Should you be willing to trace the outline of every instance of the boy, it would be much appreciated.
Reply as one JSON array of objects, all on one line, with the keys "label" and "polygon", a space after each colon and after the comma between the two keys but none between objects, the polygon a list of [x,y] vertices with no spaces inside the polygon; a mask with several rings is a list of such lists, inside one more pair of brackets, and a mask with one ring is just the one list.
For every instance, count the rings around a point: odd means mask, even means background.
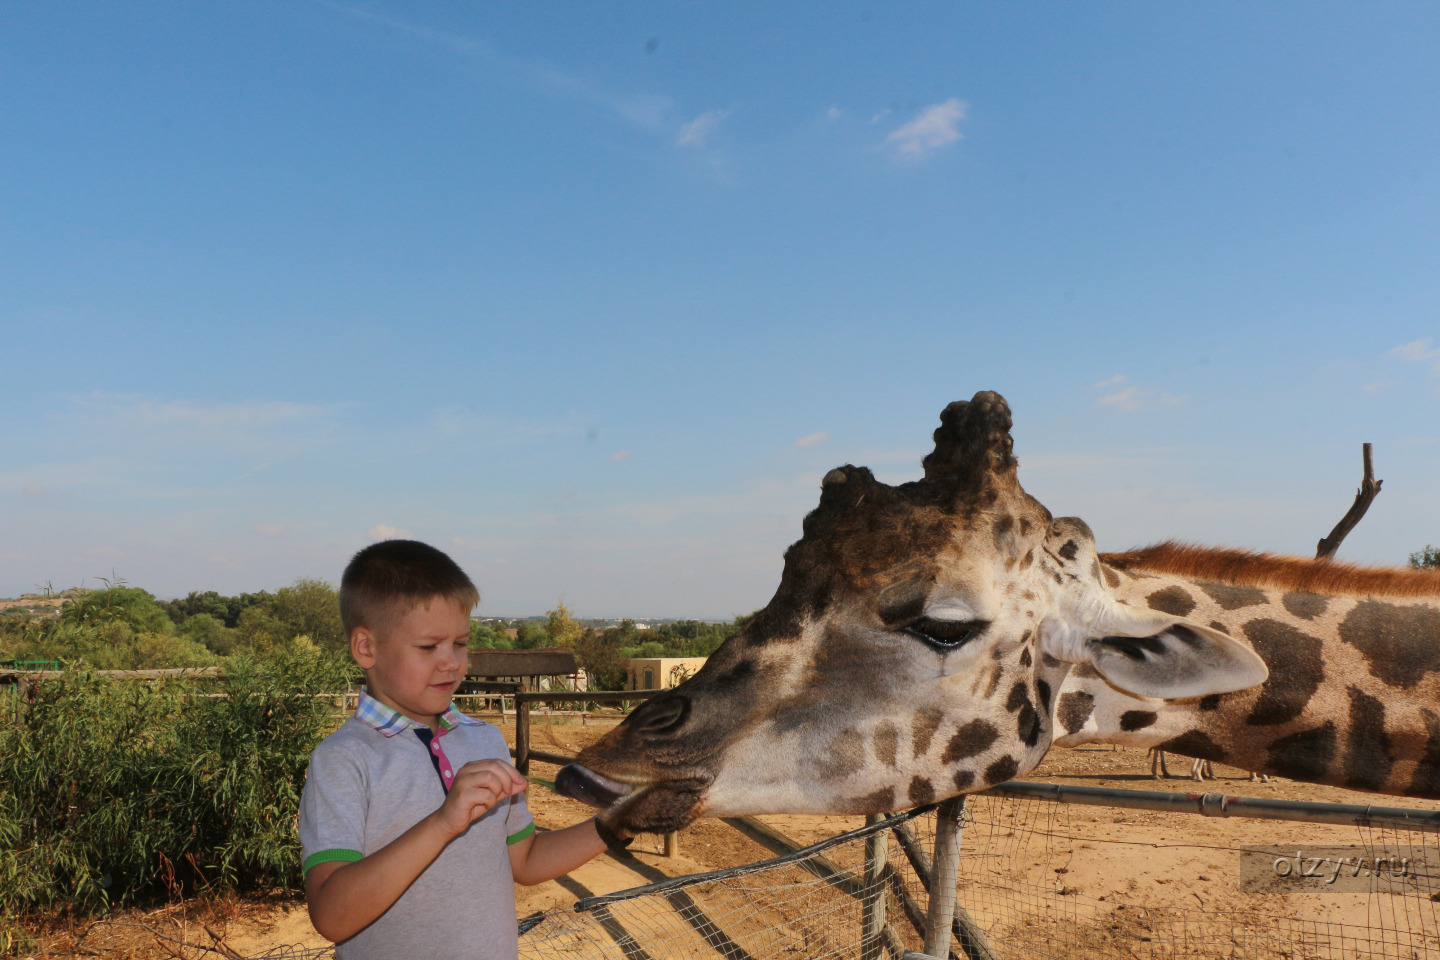
[{"label": "boy", "polygon": [[612,846],[627,844],[593,819],[558,831],[537,834],[523,797],[527,782],[508,761],[508,747],[498,729],[456,711],[450,698],[466,670],[470,612],[480,598],[471,581],[447,555],[420,542],[390,539],[359,551],[345,570],[340,587],[341,614],[353,658],[367,674],[356,713],[313,751],[301,802],[299,825],[309,914],[317,931],[337,944],[340,960],[410,960],[456,958],[516,959],[518,946],[512,882],[531,885],[565,874]]}]

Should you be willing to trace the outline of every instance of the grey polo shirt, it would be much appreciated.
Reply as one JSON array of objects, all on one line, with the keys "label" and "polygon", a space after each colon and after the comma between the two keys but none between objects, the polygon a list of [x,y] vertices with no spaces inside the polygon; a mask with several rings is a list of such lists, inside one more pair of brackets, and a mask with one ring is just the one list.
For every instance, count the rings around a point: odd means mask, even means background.
[{"label": "grey polo shirt", "polygon": [[[354,862],[381,849],[441,805],[446,792],[439,762],[415,729],[426,729],[362,694],[361,709],[313,751],[302,797],[298,824],[305,870],[328,861]],[[336,946],[339,960],[517,960],[518,948],[513,882],[506,847],[533,834],[534,824],[521,794],[499,803],[453,840],[385,913],[360,932]],[[457,771],[468,761],[509,758],[508,746],[498,729],[451,709],[442,720],[444,731],[438,739],[450,767]]]}]

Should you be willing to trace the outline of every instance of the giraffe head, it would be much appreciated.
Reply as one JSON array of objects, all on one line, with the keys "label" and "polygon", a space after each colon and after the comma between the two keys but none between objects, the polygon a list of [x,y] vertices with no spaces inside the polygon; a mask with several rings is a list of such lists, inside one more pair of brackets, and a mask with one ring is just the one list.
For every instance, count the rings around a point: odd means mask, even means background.
[{"label": "giraffe head", "polygon": [[1193,697],[1251,687],[1265,680],[1266,667],[1251,651],[1219,632],[1175,616],[1116,603],[1102,579],[1092,535],[1078,518],[1056,518],[1018,485],[1008,406],[998,394],[985,392],[945,408],[921,480],[893,487],[877,481],[867,469],[844,465],[824,476],[819,506],[805,518],[802,538],[788,549],[779,587],[772,599],[687,682],[647,702],[559,774],[560,791],[604,808],[607,824],[632,831],[669,831],[699,816],[762,813],[875,813],[904,808],[1001,782],[1036,766],[1052,742],[1054,695],[1073,664],[1088,664],[1118,688],[1146,697]]}]

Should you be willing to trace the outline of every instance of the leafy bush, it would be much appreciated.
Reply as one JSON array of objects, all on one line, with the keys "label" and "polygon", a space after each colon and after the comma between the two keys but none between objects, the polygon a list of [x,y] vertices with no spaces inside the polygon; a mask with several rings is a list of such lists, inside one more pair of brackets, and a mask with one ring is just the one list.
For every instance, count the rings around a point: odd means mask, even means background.
[{"label": "leafy bush", "polygon": [[1440,549],[1427,544],[1423,549],[1409,555],[1409,566],[1416,568],[1440,568]]},{"label": "leafy bush", "polygon": [[299,852],[294,823],[309,753],[334,724],[334,702],[314,694],[349,689],[351,668],[302,640],[289,644],[264,659],[232,659],[223,681],[184,680],[147,683],[102,678],[87,670],[74,670],[61,679],[40,681],[14,707],[14,723],[0,723],[0,919],[64,909],[83,916],[115,905],[201,890],[217,892],[300,885]]}]

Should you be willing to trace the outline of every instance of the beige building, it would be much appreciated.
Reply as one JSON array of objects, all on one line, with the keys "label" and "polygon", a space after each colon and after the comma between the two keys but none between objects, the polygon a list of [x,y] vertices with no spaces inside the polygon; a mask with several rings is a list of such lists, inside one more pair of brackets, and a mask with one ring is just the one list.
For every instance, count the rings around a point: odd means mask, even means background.
[{"label": "beige building", "polygon": [[674,687],[695,674],[706,661],[705,657],[690,657],[686,658],[630,658],[628,664],[627,690],[635,690],[668,689]]}]

